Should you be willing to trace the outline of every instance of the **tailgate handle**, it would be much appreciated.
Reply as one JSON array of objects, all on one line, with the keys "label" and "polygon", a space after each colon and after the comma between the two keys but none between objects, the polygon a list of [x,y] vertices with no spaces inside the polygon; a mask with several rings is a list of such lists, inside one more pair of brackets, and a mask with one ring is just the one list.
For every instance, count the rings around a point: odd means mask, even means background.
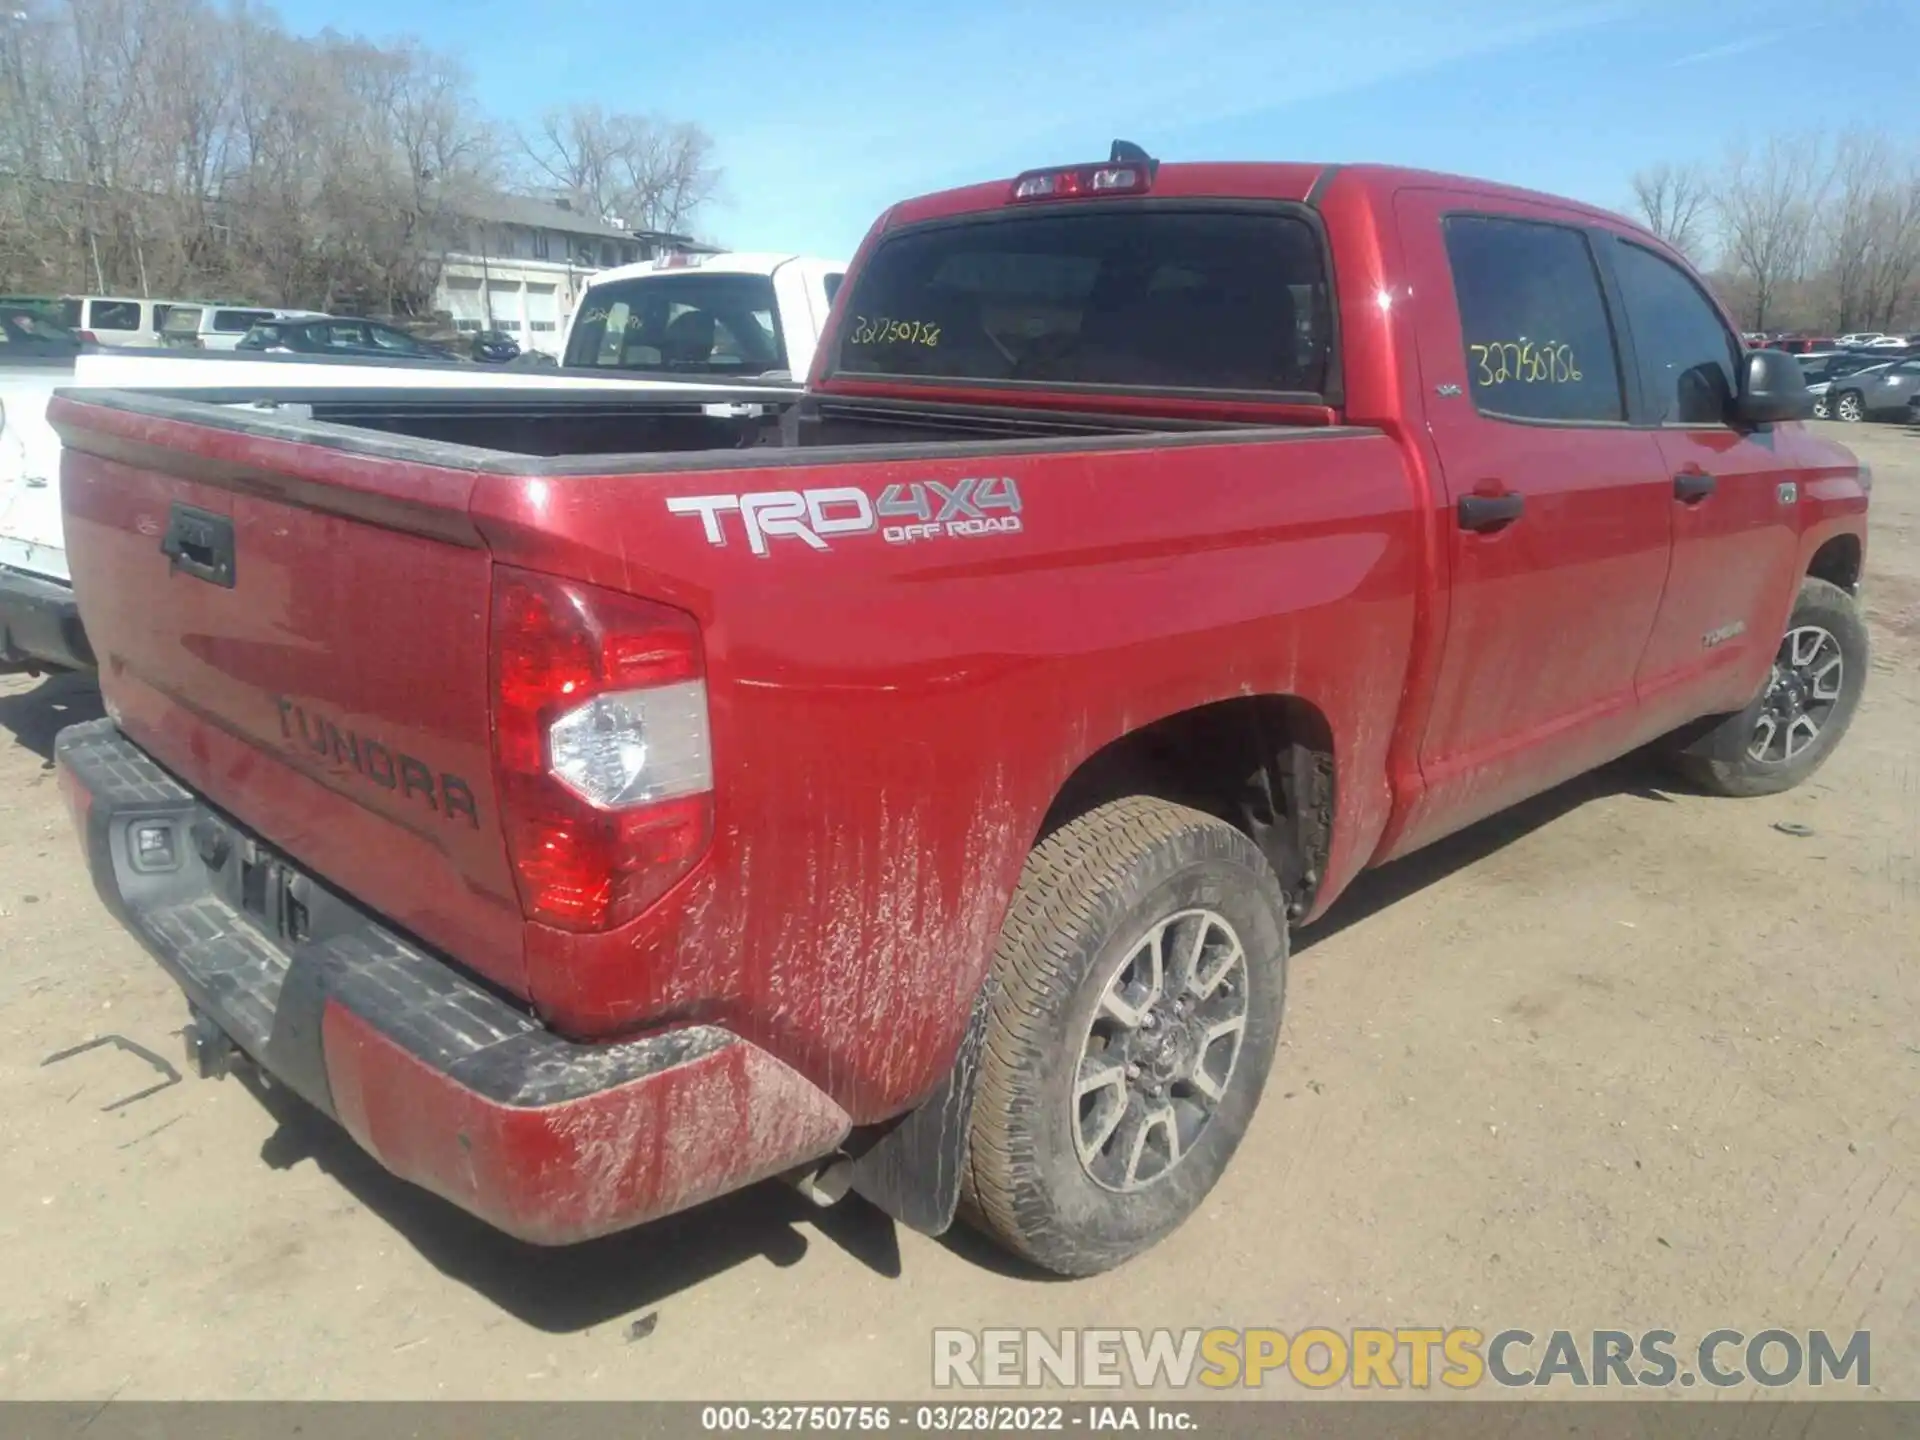
[{"label": "tailgate handle", "polygon": [[224,588],[235,588],[235,551],[233,525],[230,518],[176,502],[170,506],[169,523],[159,549],[170,559],[170,571],[179,571]]}]

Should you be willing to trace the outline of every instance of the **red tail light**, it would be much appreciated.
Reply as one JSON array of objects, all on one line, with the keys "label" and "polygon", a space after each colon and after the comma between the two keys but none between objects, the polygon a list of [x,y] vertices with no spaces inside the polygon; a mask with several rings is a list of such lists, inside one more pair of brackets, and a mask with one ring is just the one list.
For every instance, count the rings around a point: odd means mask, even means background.
[{"label": "red tail light", "polygon": [[614,928],[643,912],[691,869],[709,844],[713,826],[712,776],[703,660],[697,623],[684,612],[584,584],[496,565],[491,599],[495,758],[506,842],[525,916],[580,933]]}]

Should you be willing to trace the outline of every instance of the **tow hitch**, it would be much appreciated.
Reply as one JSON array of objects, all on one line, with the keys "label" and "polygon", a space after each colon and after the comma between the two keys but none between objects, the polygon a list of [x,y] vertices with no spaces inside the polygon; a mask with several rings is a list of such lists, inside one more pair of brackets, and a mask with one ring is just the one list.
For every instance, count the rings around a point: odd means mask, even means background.
[{"label": "tow hitch", "polygon": [[200,1079],[221,1079],[252,1063],[248,1056],[207,1016],[196,1008],[190,1006],[188,1023],[182,1031],[188,1068]]}]

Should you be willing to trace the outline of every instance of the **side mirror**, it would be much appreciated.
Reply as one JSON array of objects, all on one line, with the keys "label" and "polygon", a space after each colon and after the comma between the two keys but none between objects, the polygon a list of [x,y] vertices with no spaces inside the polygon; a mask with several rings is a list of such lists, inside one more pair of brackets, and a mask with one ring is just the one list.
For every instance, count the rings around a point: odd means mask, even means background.
[{"label": "side mirror", "polygon": [[1815,400],[1808,390],[1804,373],[1797,359],[1782,351],[1764,349],[1747,351],[1743,358],[1740,389],[1734,406],[1738,420],[1754,425],[1812,418]]}]

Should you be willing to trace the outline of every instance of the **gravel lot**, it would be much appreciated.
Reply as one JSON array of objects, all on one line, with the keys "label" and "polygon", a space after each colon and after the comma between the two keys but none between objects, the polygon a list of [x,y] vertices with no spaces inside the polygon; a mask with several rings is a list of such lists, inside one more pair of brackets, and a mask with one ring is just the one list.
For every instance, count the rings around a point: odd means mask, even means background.
[{"label": "gravel lot", "polygon": [[[768,1185],[657,1226],[563,1253],[518,1246],[384,1173],[318,1116],[236,1084],[170,1079],[183,1012],[173,985],[103,913],[83,872],[47,759],[58,727],[99,714],[97,692],[73,678],[0,680],[0,1245],[0,1397],[906,1397],[928,1392],[933,1326],[1259,1325],[1669,1328],[1692,1338],[1718,1327],[1871,1329],[1875,1391],[1920,1399],[1920,432],[1853,427],[1844,435],[1877,469],[1867,600],[1876,652],[1868,698],[1841,753],[1800,793],[1735,803],[1678,792],[1640,761],[1622,762],[1367,879],[1300,944],[1282,1053],[1249,1143],[1200,1217],[1140,1263],[1090,1282],[1052,1283],[1017,1272],[965,1233],[931,1242],[852,1202],[822,1213]],[[653,1333],[629,1341],[629,1322],[652,1312]]]}]

